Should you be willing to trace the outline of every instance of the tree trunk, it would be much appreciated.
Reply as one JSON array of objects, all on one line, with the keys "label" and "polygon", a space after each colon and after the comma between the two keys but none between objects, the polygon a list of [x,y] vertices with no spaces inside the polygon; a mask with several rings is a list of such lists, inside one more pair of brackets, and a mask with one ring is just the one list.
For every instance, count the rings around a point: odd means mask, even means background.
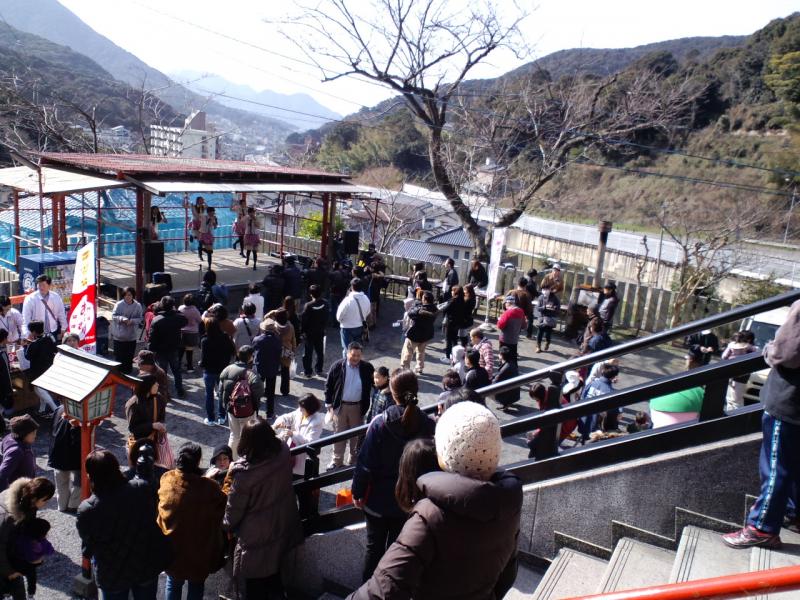
[{"label": "tree trunk", "polygon": [[485,236],[485,231],[472,216],[469,208],[461,199],[447,172],[445,159],[442,154],[441,128],[432,128],[428,149],[432,170],[436,184],[439,190],[450,203],[466,230],[473,244],[476,260],[487,261],[489,257]]}]

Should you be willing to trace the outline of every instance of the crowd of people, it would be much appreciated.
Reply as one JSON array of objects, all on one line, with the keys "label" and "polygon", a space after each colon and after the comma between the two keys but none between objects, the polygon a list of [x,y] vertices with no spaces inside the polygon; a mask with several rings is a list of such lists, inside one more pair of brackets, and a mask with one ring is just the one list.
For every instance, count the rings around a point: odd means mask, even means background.
[{"label": "crowd of people", "polygon": [[[372,365],[363,354],[371,331],[378,327],[386,267],[373,246],[361,253],[353,267],[340,260],[329,266],[319,258],[304,270],[291,258],[271,267],[261,284],[252,284],[235,316],[228,311],[228,292],[210,268],[214,237],[209,241],[208,211],[196,204],[198,251],[208,255],[209,268],[197,293],[184,295],[179,306],[169,294],[147,307],[137,302],[135,289],[126,288],[110,319],[114,351],[122,372],[138,374],[139,382],[125,405],[127,468],[110,451],[94,451],[85,462],[93,496],[80,504],[80,434],[53,397],[38,388],[41,417],[53,417],[47,465],[54,470],[54,484],[36,474],[33,446],[40,424],[29,415],[14,417],[0,445],[0,486],[7,498],[0,510],[0,547],[9,551],[0,561],[0,589],[16,599],[35,594],[37,569],[54,550],[47,540],[48,525],[36,513],[55,494],[59,511],[77,514],[77,529],[104,598],[155,598],[159,573],[167,572],[166,598],[178,600],[186,586],[189,600],[203,598],[205,579],[228,563],[237,591],[245,598],[284,598],[280,564],[303,539],[301,517],[315,513],[319,499],[310,492],[294,493],[292,483],[315,471],[315,457],[307,453],[291,454],[289,448],[318,441],[327,425],[336,434],[367,424],[366,432],[334,443],[328,470],[353,466],[352,503],[365,514],[367,542],[360,587],[350,598],[500,598],[513,582],[522,493],[518,478],[498,470],[501,440],[498,422],[480,389],[518,377],[521,339],[535,339],[535,353],[548,352],[562,309],[563,276],[557,263],[541,280],[534,269],[503,295],[497,345],[475,322],[481,291],[488,281],[485,266],[474,260],[462,286],[453,260],[445,261],[442,279],[435,287],[422,263],[412,267],[400,328],[402,341],[397,369]],[[23,356],[32,379],[48,369],[57,351],[55,341],[66,328],[44,275],[19,314],[0,296],[0,348],[25,341]],[[641,412],[621,431],[619,408],[561,424],[558,443],[571,438],[579,443],[697,418],[705,390],[695,388],[651,400],[649,413]],[[524,399],[518,386],[493,396],[499,410],[512,411],[521,401],[546,410],[615,392],[621,364],[612,358],[565,374],[560,387],[533,384]],[[184,373],[202,370],[206,426],[228,428],[205,464],[199,444],[189,441],[173,452],[168,435],[171,398],[185,399]],[[587,308],[587,325],[575,341],[574,357],[609,348],[617,299],[614,283],[607,283],[597,304]],[[445,372],[435,414],[427,414],[419,408],[420,379],[437,334],[444,343]],[[289,396],[291,378],[325,378],[322,394],[302,393],[293,411],[277,416],[276,395]],[[702,366],[720,347],[705,332],[702,340],[687,340],[686,369]],[[751,333],[737,332],[721,356],[725,360],[755,351]],[[243,226],[236,229],[243,256],[257,260],[248,228],[251,209],[240,205]],[[338,328],[343,357],[326,366],[325,343],[332,326]],[[728,409],[743,405],[741,380],[730,382]],[[539,430],[526,436],[531,458],[543,447]],[[9,406],[11,383],[0,404]],[[135,352],[141,338],[147,347]]]}]

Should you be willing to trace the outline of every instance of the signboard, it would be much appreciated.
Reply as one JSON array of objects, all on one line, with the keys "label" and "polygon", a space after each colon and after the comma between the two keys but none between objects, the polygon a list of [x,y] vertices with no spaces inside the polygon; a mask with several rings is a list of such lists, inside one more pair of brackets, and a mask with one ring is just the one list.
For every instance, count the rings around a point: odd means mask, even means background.
[{"label": "signboard", "polygon": [[96,353],[96,266],[94,241],[78,251],[74,269],[71,309],[68,321],[68,332],[77,333],[80,339],[79,346],[84,350],[91,353]]},{"label": "signboard", "polygon": [[487,298],[490,300],[496,296],[496,289],[500,266],[502,254],[506,238],[507,228],[498,228],[493,230],[488,273]]}]

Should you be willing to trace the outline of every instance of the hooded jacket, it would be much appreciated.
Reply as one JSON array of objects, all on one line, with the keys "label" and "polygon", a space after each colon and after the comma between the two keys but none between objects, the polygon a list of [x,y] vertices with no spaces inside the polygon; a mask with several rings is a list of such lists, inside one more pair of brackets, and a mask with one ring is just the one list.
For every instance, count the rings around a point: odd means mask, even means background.
[{"label": "hooded jacket", "polygon": [[281,449],[277,456],[253,464],[242,458],[233,463],[228,474],[230,489],[222,527],[237,538],[233,559],[233,577],[256,578],[266,578],[278,572],[281,561],[290,549],[302,543],[303,535],[295,496],[292,486],[292,458],[286,445],[281,442]]},{"label": "hooded jacket", "polygon": [[210,574],[222,567],[224,562],[225,540],[221,525],[227,499],[216,482],[199,474],[188,473],[175,469],[167,472],[161,477],[159,489],[158,524],[167,538],[174,553],[175,559],[167,570],[169,575],[179,580],[202,581]]},{"label": "hooded jacket", "polygon": [[428,342],[433,339],[435,329],[434,325],[438,310],[435,304],[423,304],[412,307],[408,312],[408,316],[412,323],[405,336],[411,341],[417,343],[423,343]]},{"label": "hooded jacket", "polygon": [[403,518],[405,514],[398,505],[395,498],[395,487],[398,479],[399,463],[405,445],[413,439],[434,437],[435,422],[424,413],[420,413],[420,428],[412,434],[406,434],[403,429],[401,419],[406,407],[394,404],[372,420],[359,453],[352,484],[353,498],[365,500],[365,511],[377,516]]},{"label": "hooded jacket", "polygon": [[281,324],[274,319],[275,315],[275,311],[271,311],[260,327],[265,330],[272,327],[281,341],[282,345],[281,365],[285,367],[289,367],[297,347],[296,335],[294,326],[289,322]]},{"label": "hooded jacket", "polygon": [[800,299],[792,304],[784,324],[779,327],[772,342],[768,343],[764,351],[764,359],[772,367],[760,396],[763,400],[766,412],[777,419],[800,426]]},{"label": "hooded jacket", "polygon": [[512,306],[504,311],[498,320],[497,327],[501,330],[500,337],[501,346],[503,343],[512,344],[517,344],[519,340],[519,336],[522,329],[524,329],[527,323],[526,315],[520,307],[516,306]]},{"label": "hooded jacket", "polygon": [[172,557],[168,543],[157,523],[157,497],[151,485],[137,477],[99,495],[95,493],[79,505],[76,526],[81,539],[83,556],[94,558],[96,582],[99,588],[109,590],[127,589],[135,584],[151,581],[170,565]]},{"label": "hooded jacket", "polygon": [[177,351],[181,344],[181,329],[189,323],[184,316],[174,310],[170,310],[157,315],[153,318],[150,329],[149,340],[149,349],[158,354],[166,354]]},{"label": "hooded jacket", "polygon": [[218,374],[222,372],[226,366],[228,366],[235,355],[235,348],[232,339],[223,333],[210,336],[205,334],[201,339],[200,344],[201,355],[199,364],[207,372]]},{"label": "hooded jacket", "polygon": [[12,483],[9,488],[0,495],[0,546],[3,550],[0,554],[0,576],[4,581],[8,581],[8,576],[16,570],[9,560],[9,549],[17,524],[25,519],[27,515],[21,510],[20,501],[23,486],[29,482],[30,478],[21,478]]},{"label": "hooded jacket", "polygon": [[[517,364],[513,362],[505,362],[501,364],[500,368],[493,378],[491,383],[499,383],[512,378],[518,376],[519,372]],[[496,401],[505,407],[519,401],[520,397],[520,388],[517,387],[505,392],[498,393],[494,396]]]},{"label": "hooded jacket", "polygon": [[516,576],[516,550],[523,496],[521,481],[514,475],[499,471],[488,481],[482,481],[447,472],[436,472],[423,475],[417,482],[425,497],[418,502],[396,541],[385,553],[370,580],[349,596],[347,600],[451,600],[492,600],[503,597]]},{"label": "hooded jacket", "polygon": [[324,336],[329,318],[330,309],[327,302],[322,298],[305,303],[301,317],[301,327],[303,332],[308,338],[315,339],[321,338]]},{"label": "hooded jacket", "polygon": [[26,477],[31,478],[35,477],[35,458],[31,446],[23,441],[15,439],[13,434],[8,434],[2,440],[0,444],[0,454],[2,454],[2,463],[0,463],[0,491],[5,490],[13,482],[22,477]]}]

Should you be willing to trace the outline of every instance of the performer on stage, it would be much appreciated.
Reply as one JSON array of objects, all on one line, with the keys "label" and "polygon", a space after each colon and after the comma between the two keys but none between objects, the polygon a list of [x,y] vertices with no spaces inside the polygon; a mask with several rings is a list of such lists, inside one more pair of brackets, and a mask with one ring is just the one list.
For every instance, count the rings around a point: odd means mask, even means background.
[{"label": "performer on stage", "polygon": [[205,201],[202,196],[198,196],[195,201],[195,204],[190,204],[188,193],[184,197],[184,202],[190,209],[191,207],[192,219],[189,224],[190,236],[189,238],[190,242],[197,238],[198,242],[198,252],[201,252],[202,244],[200,241],[200,234],[202,219],[204,218],[206,209]]},{"label": "performer on stage", "polygon": [[237,239],[234,241],[233,246],[234,250],[239,244],[240,256],[244,257],[245,238],[246,221],[248,217],[248,211],[246,199],[243,198],[239,200],[238,205],[231,206],[231,210],[236,213],[236,218],[233,227],[233,231]]},{"label": "performer on stage", "polygon": [[214,241],[213,231],[218,225],[214,207],[208,206],[206,209],[206,214],[201,216],[199,235],[199,241],[198,254],[201,262],[203,258],[203,253],[205,250],[207,257],[208,269],[211,270]]},{"label": "performer on stage", "polygon": [[254,207],[247,208],[247,215],[244,222],[244,246],[246,250],[246,260],[245,265],[247,266],[249,263],[251,252],[253,256],[253,270],[256,271],[257,253],[260,242],[259,230],[260,226]]},{"label": "performer on stage", "polygon": [[158,240],[158,225],[161,223],[166,223],[167,220],[160,208],[156,206],[152,206],[150,216],[150,240]]}]

